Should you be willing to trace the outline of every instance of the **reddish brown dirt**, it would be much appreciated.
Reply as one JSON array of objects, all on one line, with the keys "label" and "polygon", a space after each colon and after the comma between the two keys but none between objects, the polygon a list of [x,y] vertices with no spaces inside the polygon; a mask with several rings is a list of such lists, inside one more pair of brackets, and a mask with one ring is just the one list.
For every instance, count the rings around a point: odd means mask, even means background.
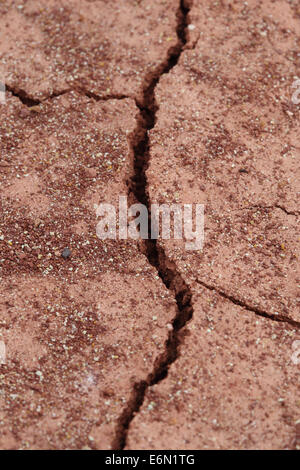
[{"label": "reddish brown dirt", "polygon": [[[0,448],[5,449],[169,449],[278,449],[299,447],[299,366],[292,359],[294,340],[300,340],[299,199],[299,105],[292,103],[292,84],[299,73],[299,49],[300,13],[296,2],[287,0],[235,2],[166,1],[82,1],[62,2],[30,1],[1,1],[0,27],[6,36],[0,47],[0,75],[4,75],[7,91],[5,105],[0,105],[0,178],[1,200],[0,239],[0,339],[6,346],[6,364],[0,364]],[[100,241],[96,236],[96,205],[103,201],[117,205],[119,196],[127,194],[130,201],[139,201],[150,207],[152,202],[205,203],[205,243],[202,251],[185,251],[183,241]],[[68,260],[60,256],[66,247],[72,252]]]},{"label": "reddish brown dirt", "polygon": [[[168,331],[167,325],[175,315],[175,300],[162,283],[135,242],[100,241],[96,236],[96,215],[94,204],[101,202],[117,204],[119,194],[127,194],[126,179],[130,173],[131,159],[130,138],[135,129],[138,110],[132,100],[110,100],[101,104],[72,92],[44,103],[36,110],[24,114],[24,107],[16,97],[8,98],[6,105],[1,107],[3,166],[1,173],[2,205],[1,230],[1,287],[0,291],[1,339],[6,345],[7,362],[1,368],[2,392],[1,397],[0,448],[111,448],[119,418],[126,403],[130,401],[134,384],[146,379],[157,357],[163,353]],[[71,258],[65,260],[61,255],[66,246],[71,250]]]},{"label": "reddish brown dirt", "polygon": [[130,96],[141,101],[143,90],[153,72],[159,69],[168,49],[175,46],[177,42],[176,29],[176,12],[178,5],[177,0],[152,0],[145,1],[125,0],[100,1],[65,0],[58,3],[54,0],[31,0],[18,2],[8,1],[0,2],[0,26],[3,36],[0,54],[2,71],[5,75],[7,85],[22,96],[36,100],[44,99],[49,96],[61,93],[68,89],[78,88],[101,97]]},{"label": "reddish brown dirt", "polygon": [[291,446],[294,433],[296,417],[299,417],[299,379],[296,366],[291,362],[291,343],[297,334],[294,328],[261,318],[202,286],[197,289],[193,291],[193,319],[185,330],[182,336],[183,344],[180,349],[180,356],[170,369],[167,379],[148,389],[143,407],[134,420],[128,437],[128,449],[276,449]]},{"label": "reddish brown dirt", "polygon": [[[180,284],[176,276],[170,280],[175,290],[184,282],[191,297],[188,304],[193,310],[189,324],[179,332],[173,344],[177,351],[166,378],[147,390],[143,405],[131,424],[127,448],[164,448],[263,449],[292,448],[295,444],[296,428],[299,417],[299,366],[292,360],[293,342],[299,338],[300,316],[299,280],[299,106],[292,103],[292,83],[299,70],[299,11],[289,2],[249,1],[248,6],[226,1],[213,4],[194,1],[188,20],[194,25],[186,50],[181,54],[178,65],[161,78],[155,90],[157,109],[155,126],[150,133],[149,165],[146,170],[149,203],[205,203],[205,243],[202,251],[187,252],[182,242],[158,240],[158,254],[163,271],[180,273]],[[186,307],[181,310],[183,322],[187,312]]]}]

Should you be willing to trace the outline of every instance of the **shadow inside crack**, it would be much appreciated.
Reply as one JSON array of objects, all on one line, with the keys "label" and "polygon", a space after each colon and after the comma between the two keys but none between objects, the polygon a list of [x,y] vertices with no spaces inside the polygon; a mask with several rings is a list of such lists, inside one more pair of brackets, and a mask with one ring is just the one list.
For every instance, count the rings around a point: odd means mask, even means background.
[{"label": "shadow inside crack", "polygon": [[[160,278],[165,286],[174,295],[177,306],[177,312],[172,324],[172,329],[169,333],[164,352],[156,360],[152,371],[146,379],[134,385],[131,396],[125,408],[118,421],[115,437],[112,444],[112,450],[122,450],[126,445],[127,434],[131,422],[139,411],[143,403],[147,389],[163,380],[167,377],[170,365],[175,362],[179,355],[179,347],[182,341],[182,329],[193,316],[192,297],[191,291],[174,264],[167,257],[162,247],[158,246],[157,240],[151,240],[151,223],[149,223],[149,237],[144,242],[144,252],[149,262],[157,271]],[[147,207],[150,221],[151,217],[151,207],[146,173],[149,165],[150,156],[149,139],[149,131],[155,126],[158,107],[155,98],[155,88],[162,75],[166,74],[177,64],[186,43],[186,30],[188,23],[188,16],[191,6],[191,1],[188,8],[185,1],[181,0],[176,14],[177,20],[177,26],[176,30],[178,39],[177,44],[168,51],[168,58],[153,72],[145,80],[142,103],[137,103],[140,113],[137,127],[131,142],[134,156],[133,169],[133,175],[128,182],[128,193],[131,198]]]}]

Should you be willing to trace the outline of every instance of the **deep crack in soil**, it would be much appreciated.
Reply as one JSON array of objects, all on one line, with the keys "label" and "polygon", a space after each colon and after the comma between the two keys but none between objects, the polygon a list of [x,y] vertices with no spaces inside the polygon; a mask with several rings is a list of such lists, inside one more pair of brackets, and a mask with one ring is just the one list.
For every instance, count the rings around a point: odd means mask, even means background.
[{"label": "deep crack in soil", "polygon": [[[157,246],[157,240],[151,240],[150,227],[149,223],[149,235],[148,240],[144,240],[144,251],[151,265],[155,267],[163,283],[174,294],[177,305],[177,313],[173,321],[173,329],[169,334],[164,353],[156,360],[153,370],[145,380],[134,385],[131,397],[119,419],[115,438],[112,444],[113,450],[122,450],[126,445],[127,434],[131,422],[143,403],[147,388],[158,383],[167,376],[169,367],[178,357],[178,347],[180,343],[180,331],[192,317],[193,313],[191,290],[177,270],[175,264],[169,261],[163,249]],[[154,73],[145,80],[146,85],[143,91],[143,103],[136,103],[140,111],[139,123],[132,139],[132,146],[134,157],[133,168],[133,175],[128,182],[129,197],[147,207],[150,221],[151,215],[151,204],[147,188],[148,184],[146,173],[149,163],[150,153],[148,132],[156,125],[156,113],[158,108],[155,98],[155,89],[162,75],[166,74],[177,64],[186,43],[186,28],[188,24],[188,15],[192,3],[181,0],[177,13],[177,33],[178,41],[175,47],[168,51],[168,59],[160,65]]]}]

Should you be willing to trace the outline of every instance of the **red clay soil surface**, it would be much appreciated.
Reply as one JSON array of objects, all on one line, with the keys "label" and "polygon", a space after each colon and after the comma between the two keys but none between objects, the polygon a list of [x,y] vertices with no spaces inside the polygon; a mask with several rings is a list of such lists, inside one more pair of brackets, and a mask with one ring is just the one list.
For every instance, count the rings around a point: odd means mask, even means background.
[{"label": "red clay soil surface", "polygon": [[[157,0],[89,1],[3,0],[0,5],[0,73],[6,86],[6,101],[0,108],[0,449],[300,449],[300,353],[295,346],[300,338],[300,209],[299,205],[300,183],[300,105],[292,100],[294,81],[300,77],[300,9],[296,0],[201,1]],[[118,204],[119,196],[127,196],[130,202],[152,203],[205,204],[205,238],[202,250],[186,251],[185,240],[100,240],[96,234],[98,203]]]},{"label": "red clay soil surface", "polygon": [[101,97],[129,96],[142,102],[142,92],[151,74],[161,67],[162,62],[169,49],[177,44],[176,25],[177,25],[176,12],[179,3],[175,0],[149,0],[145,1],[135,0],[62,0],[40,0],[16,1],[3,0],[0,5],[0,25],[2,34],[1,49],[1,66],[7,86],[33,99],[44,99],[69,89],[81,89]]}]

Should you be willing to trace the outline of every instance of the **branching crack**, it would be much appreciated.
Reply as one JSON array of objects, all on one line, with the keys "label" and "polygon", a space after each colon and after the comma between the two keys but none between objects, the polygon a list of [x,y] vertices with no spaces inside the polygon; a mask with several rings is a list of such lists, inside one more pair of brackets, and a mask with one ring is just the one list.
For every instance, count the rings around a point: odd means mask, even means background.
[{"label": "branching crack", "polygon": [[300,211],[289,211],[284,207],[280,205],[275,205],[274,207],[281,210],[287,214],[287,215],[291,215],[296,216],[300,215]]},{"label": "branching crack", "polygon": [[126,99],[132,97],[122,94],[111,94],[103,96],[100,96],[84,88],[79,86],[80,87],[75,87],[69,90],[70,91],[76,91],[79,93],[84,95],[97,101],[108,101],[113,99],[120,100]]},{"label": "branching crack", "polygon": [[[153,370],[146,379],[134,385],[131,397],[119,419],[114,440],[112,444],[112,449],[121,450],[126,446],[127,433],[131,422],[143,403],[146,391],[151,386],[158,383],[167,376],[169,367],[179,357],[178,347],[180,343],[180,331],[192,317],[193,313],[191,290],[177,270],[175,264],[170,261],[162,248],[158,245],[156,240],[152,240],[149,232],[149,239],[145,241],[145,253],[151,265],[155,267],[162,281],[175,297],[177,306],[177,312],[173,322],[173,329],[170,333],[165,345],[164,353],[156,360]],[[150,155],[148,132],[155,126],[158,107],[155,98],[155,89],[162,75],[166,74],[177,64],[186,43],[186,30],[191,3],[181,0],[177,13],[177,34],[178,40],[176,46],[169,50],[168,57],[150,76],[146,77],[142,103],[136,103],[140,110],[140,115],[137,128],[132,138],[132,147],[134,156],[133,169],[133,175],[128,182],[129,197],[147,206],[149,215],[151,219],[151,206],[148,191],[148,185],[146,172],[148,167]]]},{"label": "branching crack", "polygon": [[240,208],[232,212],[237,212],[239,211],[256,209],[261,210],[271,210],[278,209],[284,212],[285,214],[290,215],[296,216],[296,217],[300,215],[300,211],[291,211],[287,210],[284,206],[277,204],[265,206],[264,205],[256,204],[257,205],[248,206]]},{"label": "branching crack", "polygon": [[225,299],[230,301],[236,305],[242,307],[246,310],[256,314],[257,315],[276,322],[283,323],[287,323],[293,327],[300,329],[300,323],[285,316],[279,314],[277,315],[269,313],[255,306],[248,304],[242,300],[238,299],[214,286],[209,285],[204,282],[197,279],[196,282],[205,288],[217,293],[219,295]]},{"label": "branching crack", "polygon": [[114,99],[120,100],[125,99],[131,97],[121,94],[113,94],[102,96],[100,96],[80,86],[76,86],[65,89],[58,92],[54,92],[46,97],[40,100],[31,98],[25,90],[18,88],[10,86],[6,84],[5,86],[6,90],[10,92],[14,96],[18,98],[23,104],[29,108],[39,105],[44,102],[60,96],[64,95],[73,91],[87,97],[92,98],[96,101],[108,101]]},{"label": "branching crack", "polygon": [[40,104],[42,102],[39,100],[35,100],[29,97],[27,93],[23,90],[18,88],[14,88],[6,84],[5,85],[5,89],[11,93],[12,93],[12,95],[18,98],[25,106],[30,107],[35,106]]}]

